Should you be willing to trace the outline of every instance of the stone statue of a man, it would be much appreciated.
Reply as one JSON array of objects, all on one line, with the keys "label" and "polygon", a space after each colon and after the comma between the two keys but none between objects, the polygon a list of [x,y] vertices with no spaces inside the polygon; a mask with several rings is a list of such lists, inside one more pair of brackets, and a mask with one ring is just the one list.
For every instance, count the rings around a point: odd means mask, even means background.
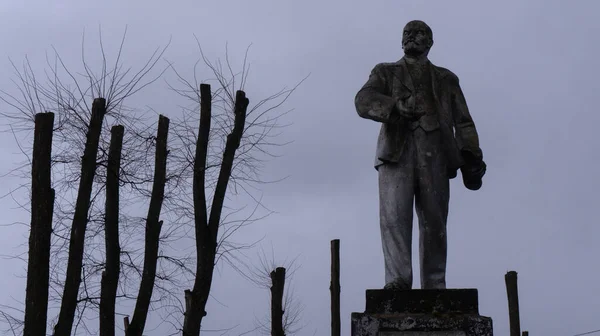
[{"label": "stone statue of a man", "polygon": [[445,279],[447,252],[446,223],[448,214],[449,192],[449,180],[457,176],[457,170],[461,169],[464,185],[471,190],[480,189],[486,169],[479,143],[478,135],[456,75],[447,69],[433,65],[428,59],[428,53],[433,44],[433,35],[429,26],[421,21],[411,21],[404,27],[402,43],[405,56],[395,63],[380,63],[374,67],[367,82],[356,95],[355,104],[358,115],[382,123],[377,148],[375,164],[379,177],[380,224],[385,264],[385,289],[412,289],[412,262],[411,257],[413,208],[415,204],[419,224],[421,280],[422,289],[446,289]]}]

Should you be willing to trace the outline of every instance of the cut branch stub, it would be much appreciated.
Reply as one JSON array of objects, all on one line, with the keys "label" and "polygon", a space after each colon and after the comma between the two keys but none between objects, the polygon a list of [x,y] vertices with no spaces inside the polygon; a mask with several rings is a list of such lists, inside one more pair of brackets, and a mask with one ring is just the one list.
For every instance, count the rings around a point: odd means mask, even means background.
[{"label": "cut branch stub", "polygon": [[283,309],[283,303],[286,269],[282,267],[278,267],[269,274],[272,282],[271,291],[271,336],[284,336],[285,334],[283,319],[284,310]]}]

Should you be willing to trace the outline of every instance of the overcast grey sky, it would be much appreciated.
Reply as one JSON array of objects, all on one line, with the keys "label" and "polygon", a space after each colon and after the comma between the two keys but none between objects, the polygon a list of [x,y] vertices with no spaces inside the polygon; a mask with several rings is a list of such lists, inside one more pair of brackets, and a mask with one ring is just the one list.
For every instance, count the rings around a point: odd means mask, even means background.
[{"label": "overcast grey sky", "polygon": [[[283,138],[296,141],[284,149],[284,156],[269,163],[267,174],[291,178],[264,188],[264,203],[279,213],[254,226],[248,239],[264,235],[280,258],[299,256],[300,267],[294,279],[296,293],[305,306],[304,321],[308,326],[298,335],[329,335],[329,240],[341,239],[342,334],[349,335],[350,313],[364,311],[365,289],[383,287],[383,263],[378,224],[377,176],[372,164],[379,124],[357,116],[352,100],[376,63],[401,58],[401,29],[408,20],[422,19],[433,28],[435,44],[429,56],[436,65],[447,67],[457,74],[480,134],[481,145],[488,168],[483,188],[475,193],[465,189],[460,178],[452,181],[449,227],[449,255],[447,281],[450,288],[478,288],[481,314],[493,317],[496,335],[509,334],[504,274],[510,269],[519,272],[521,326],[533,334],[565,336],[600,328],[600,291],[598,201],[600,159],[597,132],[600,116],[596,108],[598,89],[597,50],[600,4],[595,0],[429,1],[262,1],[4,1],[0,2],[0,89],[12,89],[9,57],[20,63],[26,53],[42,70],[44,53],[54,45],[68,61],[78,62],[82,31],[95,35],[101,23],[105,42],[114,50],[126,24],[129,28],[125,65],[144,59],[152,49],[173,39],[165,57],[186,69],[199,57],[193,34],[197,35],[210,59],[223,55],[226,41],[237,62],[250,42],[251,72],[247,92],[251,101],[312,75],[289,100],[287,106],[295,108]],[[223,305],[211,300],[204,325],[208,330],[241,325],[228,335],[235,335],[252,327],[252,319],[267,312],[268,295],[226,268],[215,280],[213,294]],[[16,260],[2,260],[0,303],[15,305],[24,298],[24,265]],[[167,115],[178,112],[177,103],[165,99],[166,86],[161,81],[130,101],[128,105],[146,104]],[[0,255],[16,254],[27,241],[26,229],[12,226],[0,229]],[[10,134],[0,134],[0,172],[9,171],[22,157]],[[3,222],[28,221],[28,214],[4,198],[0,203]],[[2,194],[19,182],[3,179],[0,188]]]}]

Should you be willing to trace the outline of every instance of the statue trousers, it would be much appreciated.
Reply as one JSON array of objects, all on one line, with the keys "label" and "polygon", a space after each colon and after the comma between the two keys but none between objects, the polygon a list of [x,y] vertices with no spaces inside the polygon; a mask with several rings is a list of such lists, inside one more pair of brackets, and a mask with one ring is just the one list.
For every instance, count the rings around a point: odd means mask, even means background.
[{"label": "statue trousers", "polygon": [[412,289],[412,244],[413,204],[415,208],[419,225],[419,246],[421,289],[446,289],[445,278],[447,251],[447,241],[446,228],[449,198],[449,180],[446,167],[446,160],[441,144],[441,132],[437,130],[426,132],[419,126],[407,136],[403,152],[398,163],[386,163],[378,167],[380,208],[380,224],[385,266],[385,278],[386,284],[394,283],[400,289]]}]

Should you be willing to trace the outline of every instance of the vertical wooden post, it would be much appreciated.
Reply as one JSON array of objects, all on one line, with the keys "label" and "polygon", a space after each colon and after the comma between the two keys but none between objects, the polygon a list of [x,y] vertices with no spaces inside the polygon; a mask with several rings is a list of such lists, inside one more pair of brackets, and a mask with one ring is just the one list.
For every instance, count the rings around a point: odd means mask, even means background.
[{"label": "vertical wooden post", "polygon": [[528,336],[529,335],[528,331],[523,331],[522,334],[522,336]]},{"label": "vertical wooden post", "polygon": [[505,276],[505,280],[507,292],[508,302],[509,317],[510,327],[510,336],[521,336],[520,327],[519,306],[518,295],[517,276],[517,272],[513,271],[509,271]]},{"label": "vertical wooden post", "polygon": [[339,254],[340,244],[339,238],[331,241],[331,280],[330,284],[331,300],[331,336],[341,336],[340,304],[340,294],[341,290],[340,285],[340,258]]}]

